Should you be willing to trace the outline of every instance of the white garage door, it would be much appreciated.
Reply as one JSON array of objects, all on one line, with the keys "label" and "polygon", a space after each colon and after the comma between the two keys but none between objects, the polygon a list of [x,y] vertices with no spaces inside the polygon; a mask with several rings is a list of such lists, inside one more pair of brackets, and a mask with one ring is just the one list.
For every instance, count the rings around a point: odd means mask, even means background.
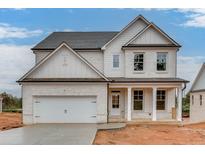
[{"label": "white garage door", "polygon": [[37,123],[96,123],[96,97],[85,96],[79,97],[56,97],[51,96],[47,97],[38,97],[34,103],[34,122]]}]

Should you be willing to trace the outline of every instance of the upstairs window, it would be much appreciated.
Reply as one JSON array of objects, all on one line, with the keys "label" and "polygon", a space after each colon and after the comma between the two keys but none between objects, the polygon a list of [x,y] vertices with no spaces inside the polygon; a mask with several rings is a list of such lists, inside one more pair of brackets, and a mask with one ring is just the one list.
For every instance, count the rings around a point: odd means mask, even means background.
[{"label": "upstairs window", "polygon": [[166,71],[167,59],[167,53],[157,53],[157,71]]},{"label": "upstairs window", "polygon": [[119,68],[119,55],[113,55],[113,68]]},{"label": "upstairs window", "polygon": [[134,71],[143,71],[144,67],[144,54],[140,53],[136,54],[134,56]]},{"label": "upstairs window", "polygon": [[200,95],[200,106],[202,106],[202,95]]},{"label": "upstairs window", "polygon": [[165,110],[166,96],[166,91],[164,90],[157,90],[157,110]]}]

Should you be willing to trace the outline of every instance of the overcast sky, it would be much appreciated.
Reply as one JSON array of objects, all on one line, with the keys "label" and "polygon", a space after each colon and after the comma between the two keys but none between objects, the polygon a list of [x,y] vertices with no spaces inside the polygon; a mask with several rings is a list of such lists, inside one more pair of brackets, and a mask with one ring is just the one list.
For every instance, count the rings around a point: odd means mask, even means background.
[{"label": "overcast sky", "polygon": [[[157,25],[179,43],[183,46],[178,53],[178,77],[193,81],[200,67],[205,60],[205,9],[0,9],[0,92],[6,91],[16,96],[21,96],[20,86],[16,82],[19,78],[29,70],[34,64],[34,56],[30,48],[54,31],[119,31],[138,15],[141,14]],[[188,87],[190,87],[190,83]]]}]

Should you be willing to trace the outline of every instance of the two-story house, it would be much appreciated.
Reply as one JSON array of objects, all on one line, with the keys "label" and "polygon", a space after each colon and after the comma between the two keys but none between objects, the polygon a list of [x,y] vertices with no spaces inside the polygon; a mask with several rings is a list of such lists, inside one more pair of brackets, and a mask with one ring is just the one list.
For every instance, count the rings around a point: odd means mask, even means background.
[{"label": "two-story house", "polygon": [[176,77],[177,73],[177,53],[181,46],[153,23],[146,20],[143,16],[139,15],[119,32],[54,32],[38,44],[32,50],[36,57],[36,65],[18,81],[22,86],[23,110],[23,120],[24,124],[40,123],[98,123],[146,120],[182,121],[182,92],[187,81]]}]

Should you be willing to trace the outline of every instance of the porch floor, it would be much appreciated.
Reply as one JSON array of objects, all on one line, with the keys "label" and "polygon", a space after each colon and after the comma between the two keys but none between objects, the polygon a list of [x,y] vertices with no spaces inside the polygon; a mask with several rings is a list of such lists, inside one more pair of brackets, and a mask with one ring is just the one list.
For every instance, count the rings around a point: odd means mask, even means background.
[{"label": "porch floor", "polygon": [[140,120],[136,119],[138,120],[133,120],[128,122],[127,120],[127,124],[134,124],[132,125],[141,124],[154,124],[154,125],[158,124],[162,125],[160,124],[169,125],[181,125],[183,124],[179,121],[173,120],[159,120],[155,121],[149,120]]},{"label": "porch floor", "polygon": [[130,121],[128,121],[124,119],[110,118],[109,121],[111,123],[119,123],[134,124],[132,125],[139,124],[159,124],[174,125],[182,125],[182,122],[178,121],[174,119],[161,119],[154,121],[153,121],[150,119],[133,119]]}]

